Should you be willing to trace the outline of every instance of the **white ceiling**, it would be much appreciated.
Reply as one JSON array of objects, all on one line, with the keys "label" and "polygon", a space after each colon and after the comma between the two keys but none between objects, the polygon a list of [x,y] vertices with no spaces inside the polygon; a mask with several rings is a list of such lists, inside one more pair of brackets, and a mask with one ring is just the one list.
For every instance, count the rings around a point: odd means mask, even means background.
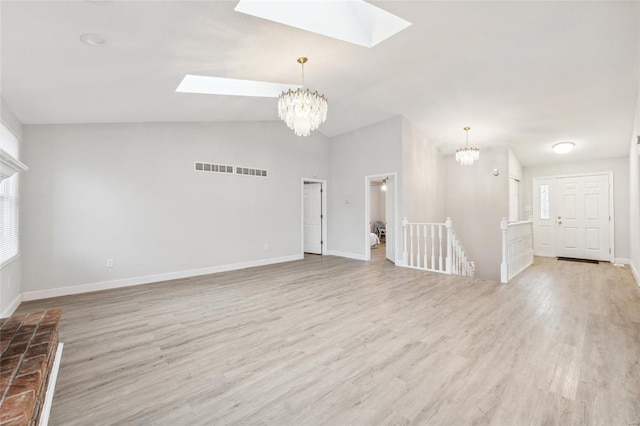
[{"label": "white ceiling", "polygon": [[[186,74],[286,83],[299,82],[298,56],[309,56],[305,74],[307,86],[328,96],[330,114],[319,130],[330,137],[397,115],[404,115],[446,154],[465,144],[463,126],[471,126],[470,143],[481,148],[510,145],[524,165],[628,155],[639,77],[639,6],[638,2],[481,2],[376,1],[371,3],[409,21],[414,25],[370,49],[235,12],[236,1],[1,1],[1,95],[23,123],[58,123],[277,120],[276,99],[175,93],[175,89]],[[77,40],[83,33],[99,33],[108,40],[104,47],[88,47]],[[551,144],[564,140],[576,141],[576,151],[563,157],[551,152]]]}]

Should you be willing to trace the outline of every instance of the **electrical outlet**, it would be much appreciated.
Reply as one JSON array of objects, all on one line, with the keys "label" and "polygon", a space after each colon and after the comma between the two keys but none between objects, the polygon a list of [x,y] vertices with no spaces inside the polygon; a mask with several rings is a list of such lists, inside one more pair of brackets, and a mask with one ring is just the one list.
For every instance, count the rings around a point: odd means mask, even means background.
[{"label": "electrical outlet", "polygon": [[112,268],[114,265],[113,259],[107,259],[106,262],[106,267],[108,268]]}]

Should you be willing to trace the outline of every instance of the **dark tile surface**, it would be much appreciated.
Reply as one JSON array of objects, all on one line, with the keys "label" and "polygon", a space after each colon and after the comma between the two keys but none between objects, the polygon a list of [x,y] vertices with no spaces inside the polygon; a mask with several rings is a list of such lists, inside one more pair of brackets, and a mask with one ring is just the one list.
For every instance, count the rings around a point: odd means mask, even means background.
[{"label": "dark tile surface", "polygon": [[19,315],[0,321],[0,383],[0,426],[37,424],[46,391],[46,385],[52,366],[58,342],[58,326],[62,311],[54,309],[25,315]]}]

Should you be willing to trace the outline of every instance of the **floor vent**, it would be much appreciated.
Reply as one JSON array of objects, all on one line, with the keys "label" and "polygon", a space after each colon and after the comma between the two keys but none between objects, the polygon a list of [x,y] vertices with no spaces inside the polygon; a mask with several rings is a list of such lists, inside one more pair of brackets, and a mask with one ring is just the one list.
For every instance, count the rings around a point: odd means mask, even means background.
[{"label": "floor vent", "polygon": [[198,172],[207,172],[220,173],[242,175],[258,177],[268,177],[268,171],[263,169],[258,169],[254,168],[237,166],[216,164],[207,163],[199,162],[194,162],[194,170]]}]

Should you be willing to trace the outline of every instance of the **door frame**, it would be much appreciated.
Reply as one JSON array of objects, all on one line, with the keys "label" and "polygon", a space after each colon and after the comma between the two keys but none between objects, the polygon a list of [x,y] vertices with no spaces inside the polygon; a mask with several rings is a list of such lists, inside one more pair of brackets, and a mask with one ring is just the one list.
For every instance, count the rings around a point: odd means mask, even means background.
[{"label": "door frame", "polygon": [[[565,174],[546,176],[538,176],[532,177],[531,195],[532,207],[535,205],[535,181],[538,179],[549,179],[553,180],[553,195],[552,200],[555,204],[556,190],[556,179],[589,176],[607,175],[609,183],[609,214],[611,218],[609,222],[609,240],[610,250],[609,261],[614,264],[615,258],[615,240],[614,236],[615,226],[614,203],[614,198],[613,171],[606,171],[602,172],[587,172],[571,174]],[[554,252],[553,257],[557,257],[557,223],[554,221]]]},{"label": "door frame", "polygon": [[321,200],[322,206],[321,213],[322,217],[321,218],[322,234],[321,255],[327,255],[327,180],[312,178],[302,178],[301,183],[301,217],[300,215],[301,223],[301,255],[304,259],[304,188],[305,182],[312,183],[322,183],[322,193]]},{"label": "door frame", "polygon": [[[364,224],[365,233],[364,237],[365,252],[365,261],[371,261],[370,232],[370,216],[371,212],[370,205],[370,186],[371,180],[389,177],[393,177],[393,185],[395,197],[394,202],[394,215],[392,236],[394,240],[394,263],[398,265],[398,232],[397,228],[398,214],[398,195],[397,172],[385,173],[365,176],[364,181],[364,185],[365,189],[364,194],[365,207]],[[390,227],[388,223],[386,227]]]}]

